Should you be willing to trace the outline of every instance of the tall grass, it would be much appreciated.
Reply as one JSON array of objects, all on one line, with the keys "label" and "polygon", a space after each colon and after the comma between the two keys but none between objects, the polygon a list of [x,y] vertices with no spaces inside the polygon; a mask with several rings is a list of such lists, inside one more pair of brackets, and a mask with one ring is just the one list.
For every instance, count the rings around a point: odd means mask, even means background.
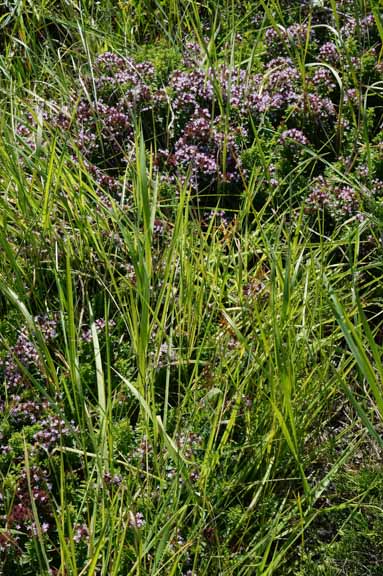
[{"label": "tall grass", "polygon": [[[0,479],[4,522],[0,529],[0,574],[115,575],[228,575],[315,574],[309,556],[318,544],[314,532],[323,525],[337,537],[369,503],[374,487],[342,491],[342,479],[369,470],[376,445],[381,449],[382,398],[380,344],[380,262],[363,255],[368,222],[326,228],[323,213],[308,219],[303,203],[295,202],[307,194],[306,174],[322,161],[345,186],[353,179],[330,162],[328,152],[310,153],[286,177],[289,192],[282,202],[272,185],[262,206],[257,205],[272,159],[270,141],[278,137],[268,125],[254,126],[253,158],[261,159],[244,172],[240,200],[221,217],[225,189],[196,202],[191,175],[176,182],[174,198],[165,197],[155,165],[156,142],[148,145],[139,121],[134,132],[134,165],[126,170],[122,200],[101,190],[81,159],[75,163],[76,143],[42,121],[42,106],[77,105],[72,86],[103,50],[138,52],[142,43],[156,43],[157,37],[178,50],[186,33],[199,44],[207,68],[212,68],[215,104],[227,120],[230,112],[217,76],[220,59],[252,68],[266,49],[261,39],[265,29],[286,27],[284,8],[277,1],[257,4],[170,2],[54,2],[20,3],[5,11],[1,21],[4,49],[0,64],[2,104],[0,156],[1,205],[0,220],[0,334],[3,360],[10,360],[20,331],[26,334],[38,357],[32,366],[18,362],[26,401],[46,403],[68,431],[49,447],[34,442],[39,423],[14,424],[15,391],[9,389],[5,374],[0,394],[4,416],[0,432],[10,446],[0,457]],[[235,37],[263,5],[264,11],[252,47],[236,44]],[[25,475],[24,505],[30,505],[27,532],[11,521]],[[29,111],[34,120],[33,147],[24,144],[16,128]],[[290,53],[305,79],[308,40]],[[340,102],[335,131],[341,145],[344,90],[336,71]],[[39,319],[43,315],[56,318],[57,334],[49,341]],[[49,481],[34,480],[42,468]],[[380,14],[374,4],[372,10],[381,30]],[[358,132],[368,146],[368,129]],[[366,450],[366,462],[357,460],[359,451]],[[327,573],[337,575],[336,558]],[[203,202],[211,213],[204,223]],[[36,494],[36,481],[46,496]]]}]

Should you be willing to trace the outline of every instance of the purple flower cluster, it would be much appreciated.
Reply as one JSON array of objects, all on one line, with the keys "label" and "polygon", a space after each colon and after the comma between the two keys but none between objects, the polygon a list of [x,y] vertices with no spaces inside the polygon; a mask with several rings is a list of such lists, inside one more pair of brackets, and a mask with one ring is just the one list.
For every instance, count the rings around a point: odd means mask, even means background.
[{"label": "purple flower cluster", "polygon": [[202,444],[202,438],[200,435],[193,432],[189,432],[187,433],[181,433],[176,436],[176,442],[177,446],[181,449],[185,457],[188,459],[195,457],[195,456],[201,448]]},{"label": "purple flower cluster", "polygon": [[325,209],[331,214],[335,216],[350,216],[355,215],[360,218],[360,213],[359,211],[360,205],[358,193],[355,189],[348,185],[334,183],[322,176],[320,176],[313,182],[310,194],[307,198],[306,202],[308,210],[312,208],[317,209]]},{"label": "purple flower cluster", "polygon": [[30,340],[24,327],[20,332],[16,343],[13,348],[8,354],[3,363],[5,381],[8,388],[13,389],[17,388],[22,382],[23,378],[22,373],[19,367],[20,364],[26,368],[29,366],[38,364],[39,356],[34,345]]},{"label": "purple flower cluster", "polygon": [[11,394],[9,401],[9,417],[10,421],[15,427],[19,427],[23,425],[34,424],[38,422],[42,412],[46,412],[50,408],[50,404],[48,400],[43,400],[39,402],[29,399],[22,400],[19,394]]},{"label": "purple flower cluster", "polygon": [[[200,64],[203,59],[204,54],[200,44],[194,41],[186,40],[184,47],[182,61],[183,65],[187,68],[191,68],[196,67]],[[208,39],[206,39],[206,40],[208,44]]]},{"label": "purple flower cluster", "polygon": [[312,80],[314,85],[321,89],[324,93],[328,93],[334,90],[337,85],[335,81],[334,77],[332,73],[328,68],[324,67],[318,67],[315,72]]},{"label": "purple flower cluster", "polygon": [[323,43],[320,47],[319,52],[319,56],[320,60],[325,62],[328,64],[335,65],[339,63],[340,57],[338,49],[335,43],[330,41]]},{"label": "purple flower cluster", "polygon": [[214,88],[211,80],[203,69],[196,68],[191,70],[184,71],[180,70],[175,71],[171,77],[169,85],[172,96],[172,108],[178,115],[183,114],[193,115],[197,107],[212,101],[214,94]]},{"label": "purple flower cluster", "polygon": [[27,399],[22,395],[10,394],[6,405],[2,401],[1,406],[3,411],[7,416],[11,428],[6,428],[4,433],[0,431],[0,455],[6,456],[11,455],[15,461],[23,457],[23,446],[19,445],[18,431],[23,429],[28,436],[28,443],[31,448],[31,454],[34,455],[42,449],[45,453],[51,453],[55,447],[63,443],[72,436],[76,429],[74,421],[68,422],[65,417],[63,407],[58,403],[47,401],[37,397],[35,400]]},{"label": "purple flower cluster", "polygon": [[[19,333],[15,344],[9,350],[2,362],[3,377],[7,391],[5,398],[1,402],[1,407],[11,427],[6,427],[4,432],[0,429],[0,455],[12,455],[16,460],[22,457],[23,452],[18,445],[17,432],[22,429],[29,430],[28,440],[33,452],[43,449],[46,453],[50,451],[73,433],[74,429],[74,422],[68,423],[65,419],[61,396],[50,401],[31,386],[32,381],[29,377],[30,373],[44,387],[44,376],[41,369],[41,360],[37,349],[26,328],[22,327]],[[45,316],[38,316],[34,318],[36,329],[48,345],[57,337],[57,318]]]},{"label": "purple flower cluster", "polygon": [[[155,164],[161,168],[162,180],[172,183],[188,175],[195,190],[211,189],[219,182],[230,184],[239,183],[242,176],[240,156],[249,139],[248,121],[251,116],[277,111],[282,112],[290,105],[299,101],[298,81],[300,75],[289,58],[277,58],[268,63],[265,79],[259,74],[250,74],[238,67],[219,66],[215,69],[204,69],[195,64],[189,69],[174,71],[166,88],[155,88],[153,81],[153,68],[147,63],[136,63],[131,59],[107,53],[98,58],[94,67],[95,84],[97,95],[94,102],[82,99],[77,108],[75,136],[77,146],[85,159],[85,165],[101,187],[118,193],[118,177],[134,159],[134,124],[140,116],[145,135],[149,141],[153,138],[153,125],[157,134],[165,133],[166,148],[159,148]],[[227,107],[230,111],[229,123],[222,113]],[[151,115],[151,119],[145,123],[145,114]],[[291,30],[293,36],[298,34],[298,30]]]},{"label": "purple flower cluster", "polygon": [[303,146],[308,146],[309,142],[307,138],[302,131],[295,128],[287,130],[285,130],[281,135],[279,140],[281,144],[287,144],[291,146],[293,144],[299,144]]},{"label": "purple flower cluster", "polygon": [[[8,552],[13,549],[20,550],[22,543],[25,539],[29,540],[31,536],[37,536],[40,530],[43,535],[53,526],[53,518],[51,510],[49,494],[52,488],[47,471],[36,466],[31,466],[28,472],[23,470],[18,480],[10,508],[5,509],[5,499],[0,497],[0,518],[3,530],[2,531],[0,541],[0,552]],[[32,499],[39,515],[39,528],[37,525],[33,514],[31,501]]]},{"label": "purple flower cluster", "polygon": [[[98,318],[100,319],[96,319],[94,323],[97,333],[102,333],[102,332],[105,328],[107,323],[106,322],[104,318]],[[85,342],[91,342],[92,340],[92,333],[90,328],[84,327],[81,334],[81,339]],[[111,328],[116,325],[115,324],[114,320],[109,320],[108,323],[108,327]]]},{"label": "purple flower cluster", "polygon": [[[192,181],[197,189],[201,182],[207,179],[210,185],[216,180],[230,182],[239,180],[240,154],[239,147],[236,141],[236,134],[233,129],[227,136],[219,126],[220,118],[212,119],[209,110],[197,108],[190,121],[186,124],[182,136],[176,141],[174,149],[174,161],[179,170],[191,170]],[[224,165],[222,157],[224,148],[226,151],[226,164]]]},{"label": "purple flower cluster", "polygon": [[[309,93],[306,100],[307,108],[307,112],[313,116],[318,121],[323,121],[331,119],[333,120],[336,116],[336,107],[330,98],[326,97],[321,97],[315,93]],[[301,110],[304,111],[304,104],[301,100]]]},{"label": "purple flower cluster", "polygon": [[[200,45],[185,38],[182,64],[160,81],[153,63],[137,61],[130,56],[106,52],[95,60],[91,77],[83,78],[87,96],[80,99],[74,115],[63,109],[53,121],[72,134],[77,149],[72,154],[75,162],[80,151],[84,165],[101,189],[100,198],[107,204],[103,189],[119,198],[123,179],[129,179],[135,167],[135,138],[137,126],[141,127],[148,150],[154,150],[154,167],[164,194],[176,198],[178,185],[184,183],[191,185],[195,193],[208,199],[222,193],[222,198],[237,197],[243,188],[242,183],[253,166],[243,164],[242,157],[252,146],[255,132],[262,127],[279,135],[285,151],[301,145],[317,149],[323,155],[342,152],[343,140],[352,139],[352,124],[363,101],[360,87],[370,74],[379,75],[376,64],[380,45],[374,15],[361,10],[358,18],[347,2],[340,2],[341,9],[336,23],[332,11],[308,1],[283,3],[290,8],[283,26],[273,24],[264,30],[265,52],[251,70],[236,64],[228,65],[219,60],[214,67],[210,65],[208,56]],[[264,179],[268,192],[278,189],[278,194],[283,194],[287,167],[277,156],[285,156],[280,147],[270,152],[275,168],[272,176]],[[341,190],[336,195],[339,212],[349,213],[356,210],[356,201],[350,199],[351,191]],[[311,199],[314,206],[318,185],[313,181]],[[359,74],[363,80],[355,87],[355,74]],[[259,13],[255,19],[260,23],[267,14]],[[20,128],[20,134],[30,135],[26,126]],[[302,76],[302,62],[309,65]],[[340,35],[334,36],[333,29],[340,29]],[[348,50],[340,49],[346,41]]]},{"label": "purple flower cluster", "polygon": [[113,475],[109,472],[105,472],[103,476],[104,483],[108,486],[120,486],[122,482],[122,478],[120,475],[116,474]]},{"label": "purple flower cluster", "polygon": [[57,414],[48,413],[45,417],[41,418],[38,423],[41,428],[39,431],[34,434],[33,439],[35,450],[41,448],[48,452],[50,451],[67,437],[74,432],[74,422],[68,424],[64,417],[56,415]]},{"label": "purple flower cluster", "polygon": [[138,529],[143,528],[145,524],[145,520],[143,515],[140,511],[135,513],[131,512],[129,514],[129,526],[132,528]]},{"label": "purple flower cluster", "polygon": [[88,542],[89,538],[89,530],[87,525],[85,524],[77,524],[74,528],[73,533],[74,531],[73,540],[77,545],[81,542]]},{"label": "purple flower cluster", "polygon": [[[28,370],[32,368],[39,368],[39,355],[35,346],[28,333],[26,327],[22,327],[20,331],[15,345],[11,347],[6,357],[2,363],[6,385],[9,390],[14,390],[21,385],[26,383],[25,378],[24,380],[21,366]],[[37,328],[47,342],[52,341],[57,335],[56,326],[57,328],[57,320],[53,318],[49,318],[45,316],[37,316],[34,320]]]},{"label": "purple flower cluster", "polygon": [[276,29],[271,27],[266,30],[265,37],[265,43],[269,51],[273,54],[279,54],[288,51],[290,47],[303,48],[307,42],[313,41],[314,37],[314,30],[305,24],[299,23],[295,23],[286,28],[280,27]]}]

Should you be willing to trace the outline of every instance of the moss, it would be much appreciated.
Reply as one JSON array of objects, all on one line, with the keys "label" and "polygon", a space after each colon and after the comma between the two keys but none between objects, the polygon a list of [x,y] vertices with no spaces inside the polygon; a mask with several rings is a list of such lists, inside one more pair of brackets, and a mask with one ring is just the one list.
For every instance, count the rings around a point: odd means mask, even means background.
[{"label": "moss", "polygon": [[155,79],[159,86],[168,82],[170,76],[173,70],[181,65],[182,55],[179,49],[173,46],[169,46],[165,41],[160,41],[155,43],[141,46],[134,53],[135,59],[139,62],[148,61],[154,66],[155,72]]}]

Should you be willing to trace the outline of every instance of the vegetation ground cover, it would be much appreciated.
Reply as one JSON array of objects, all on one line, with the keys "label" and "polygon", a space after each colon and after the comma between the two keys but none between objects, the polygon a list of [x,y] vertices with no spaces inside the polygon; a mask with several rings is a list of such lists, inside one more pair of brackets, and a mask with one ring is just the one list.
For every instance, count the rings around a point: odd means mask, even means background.
[{"label": "vegetation ground cover", "polygon": [[0,10],[1,161],[0,260],[0,575],[178,575],[377,575],[381,573],[382,495],[382,285],[383,113],[382,109],[383,13],[375,0],[240,1],[157,0],[109,2],[41,0],[2,3]]}]

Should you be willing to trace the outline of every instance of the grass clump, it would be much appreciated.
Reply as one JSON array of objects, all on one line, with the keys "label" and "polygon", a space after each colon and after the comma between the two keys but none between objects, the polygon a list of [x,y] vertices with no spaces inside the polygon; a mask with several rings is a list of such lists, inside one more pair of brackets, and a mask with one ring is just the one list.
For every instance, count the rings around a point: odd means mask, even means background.
[{"label": "grass clump", "polygon": [[0,573],[20,575],[257,575],[378,573],[381,482],[381,294],[381,88],[382,22],[375,3],[342,2],[339,11],[316,2],[281,2],[264,3],[107,3],[39,3],[4,14],[1,95],[0,294],[0,406],[3,416],[0,425]]}]

